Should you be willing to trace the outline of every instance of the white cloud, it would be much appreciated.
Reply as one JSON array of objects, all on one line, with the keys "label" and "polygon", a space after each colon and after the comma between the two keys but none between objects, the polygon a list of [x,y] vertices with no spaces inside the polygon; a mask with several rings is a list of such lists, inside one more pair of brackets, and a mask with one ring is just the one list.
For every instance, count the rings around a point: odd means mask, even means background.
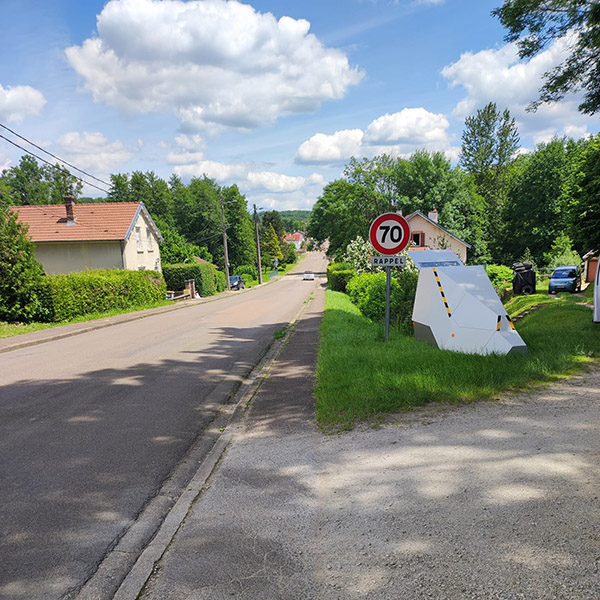
[{"label": "white cloud", "polygon": [[22,121],[26,116],[39,114],[46,102],[46,100],[42,93],[33,87],[20,85],[12,87],[8,85],[5,89],[0,83],[0,120],[7,122],[17,121]]},{"label": "white cloud", "polygon": [[500,110],[507,108],[516,120],[521,135],[529,135],[540,142],[558,135],[587,132],[587,127],[594,123],[593,119],[578,112],[577,106],[581,100],[573,94],[559,103],[540,106],[536,112],[527,112],[526,107],[539,96],[539,89],[543,84],[543,74],[551,70],[565,59],[569,52],[569,39],[557,40],[546,50],[527,62],[520,62],[516,45],[508,44],[499,49],[462,54],[458,61],[446,66],[442,71],[442,75],[448,80],[451,87],[463,87],[467,95],[458,103],[453,112],[453,116],[460,119],[473,115],[491,101],[495,102]]},{"label": "white cloud", "polygon": [[203,161],[204,153],[202,152],[185,152],[181,153],[169,153],[167,156],[167,162],[170,164],[187,164],[199,163]]},{"label": "white cloud", "polygon": [[110,0],[97,18],[98,37],[85,40],[81,46],[72,46],[65,51],[70,64],[85,80],[85,89],[91,92],[95,100],[133,112],[174,110],[183,126],[192,129],[214,124],[242,128],[253,128],[274,122],[280,116],[316,110],[323,101],[343,98],[349,86],[359,83],[364,74],[349,65],[346,55],[339,50],[327,48],[309,31],[310,23],[284,16],[278,20],[270,13],[261,14],[248,5],[232,0],[162,0]]},{"label": "white cloud", "polygon": [[303,177],[294,177],[282,174],[271,172],[248,172],[247,181],[251,188],[257,188],[272,192],[290,192],[299,190],[310,184],[322,185],[324,181],[322,175],[316,173],[307,178]]},{"label": "white cloud", "polygon": [[444,115],[431,113],[423,108],[406,108],[399,112],[392,114],[387,114],[375,120],[368,126],[364,136],[364,143],[371,145],[405,145],[427,147],[431,146],[437,148],[448,146],[448,133],[449,123]]},{"label": "white cloud", "polygon": [[190,164],[176,165],[173,172],[182,177],[202,177],[205,175],[222,183],[231,181],[235,178],[237,180],[241,177],[245,177],[248,171],[245,165],[238,163],[229,164],[212,161],[201,160]]},{"label": "white cloud", "polygon": [[80,169],[89,170],[94,174],[101,173],[108,173],[124,164],[132,157],[133,153],[126,148],[122,142],[118,140],[111,142],[100,132],[70,132],[63,135],[56,142],[61,149],[61,153]]},{"label": "white cloud", "polygon": [[182,134],[174,138],[177,146],[189,151],[197,148],[202,145],[203,141],[202,137],[198,134],[190,135]]},{"label": "white cloud", "polygon": [[457,152],[451,145],[451,140],[448,131],[450,125],[445,115],[432,113],[422,108],[407,108],[397,113],[384,115],[371,122],[364,132],[360,129],[338,131],[331,135],[319,133],[302,143],[297,152],[296,162],[306,164],[333,164],[345,162],[351,158],[371,157],[384,153],[396,157],[406,157],[420,149],[445,152],[449,158],[453,160]]},{"label": "white cloud", "polygon": [[361,153],[361,147],[363,136],[363,131],[359,129],[337,131],[332,135],[328,135],[321,133],[317,133],[308,140],[302,143],[297,151],[296,162],[306,164],[315,164],[319,163],[330,164],[347,161],[352,156],[359,156]]}]

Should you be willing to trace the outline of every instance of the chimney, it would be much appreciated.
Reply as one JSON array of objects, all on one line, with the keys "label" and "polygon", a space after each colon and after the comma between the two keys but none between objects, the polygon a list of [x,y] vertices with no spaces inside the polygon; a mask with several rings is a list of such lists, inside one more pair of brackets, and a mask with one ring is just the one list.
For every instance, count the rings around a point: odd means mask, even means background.
[{"label": "chimney", "polygon": [[65,202],[67,225],[75,225],[76,218],[75,213],[75,198],[72,196],[65,196]]},{"label": "chimney", "polygon": [[428,218],[432,221],[436,223],[438,223],[438,213],[437,209],[433,209],[433,211],[430,211],[428,214]]}]

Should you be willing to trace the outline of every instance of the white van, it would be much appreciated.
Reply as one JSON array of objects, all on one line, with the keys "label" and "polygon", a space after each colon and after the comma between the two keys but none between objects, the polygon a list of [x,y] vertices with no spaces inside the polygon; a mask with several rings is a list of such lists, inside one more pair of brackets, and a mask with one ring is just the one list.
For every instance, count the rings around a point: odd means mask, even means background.
[{"label": "white van", "polygon": [[594,288],[594,303],[593,318],[593,322],[600,323],[600,263],[598,263],[596,271],[595,281]]}]

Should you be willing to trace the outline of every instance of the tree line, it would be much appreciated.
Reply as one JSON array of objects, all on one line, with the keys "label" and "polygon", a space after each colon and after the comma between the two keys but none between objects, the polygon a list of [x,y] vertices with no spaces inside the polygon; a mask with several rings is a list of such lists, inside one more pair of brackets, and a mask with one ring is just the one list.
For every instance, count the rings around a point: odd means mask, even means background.
[{"label": "tree line", "polygon": [[550,265],[561,256],[572,260],[600,247],[600,135],[578,140],[562,138],[539,144],[532,153],[519,152],[519,136],[516,125],[508,110],[500,111],[494,103],[490,103],[466,119],[459,162],[455,167],[441,152],[418,151],[408,158],[394,158],[384,154],[371,159],[351,159],[346,166],[343,177],[328,184],[314,206],[308,229],[309,235],[319,242],[329,239],[329,255],[342,257],[348,244],[359,236],[367,240],[370,223],[377,215],[389,211],[401,211],[405,216],[418,210],[425,214],[437,209],[439,224],[471,245],[468,262],[505,264],[509,265],[518,260],[531,260],[539,266]]},{"label": "tree line", "polygon": [[[256,265],[257,257],[254,219],[250,212],[246,199],[235,185],[223,187],[208,177],[194,178],[186,186],[176,174],[167,182],[150,172],[136,171],[130,174],[113,174],[110,178],[110,188],[106,198],[80,198],[78,202],[143,202],[165,240],[161,245],[161,256],[163,263],[176,263],[189,262],[198,257],[213,263],[220,268],[224,269],[223,212],[227,237],[229,263],[232,269],[244,265]],[[3,206],[18,205],[56,204],[64,202],[64,194],[78,195],[82,188],[81,182],[62,167],[40,166],[32,156],[23,155],[18,165],[3,171],[0,177],[0,197]],[[274,210],[257,213],[263,266],[271,267],[275,258],[280,264],[296,262],[296,248],[284,240],[287,231],[305,227],[306,213],[291,211],[286,217]]]}]

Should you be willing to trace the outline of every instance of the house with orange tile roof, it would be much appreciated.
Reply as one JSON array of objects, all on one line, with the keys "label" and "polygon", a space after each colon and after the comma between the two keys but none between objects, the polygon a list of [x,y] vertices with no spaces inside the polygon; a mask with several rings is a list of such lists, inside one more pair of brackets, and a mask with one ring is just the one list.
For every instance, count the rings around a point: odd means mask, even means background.
[{"label": "house with orange tile roof", "polygon": [[15,206],[10,209],[17,213],[19,222],[28,226],[28,233],[35,246],[34,254],[48,275],[69,273],[94,269],[161,270],[159,243],[164,239],[142,202],[76,204],[74,197],[67,197],[64,204],[48,205]]}]

